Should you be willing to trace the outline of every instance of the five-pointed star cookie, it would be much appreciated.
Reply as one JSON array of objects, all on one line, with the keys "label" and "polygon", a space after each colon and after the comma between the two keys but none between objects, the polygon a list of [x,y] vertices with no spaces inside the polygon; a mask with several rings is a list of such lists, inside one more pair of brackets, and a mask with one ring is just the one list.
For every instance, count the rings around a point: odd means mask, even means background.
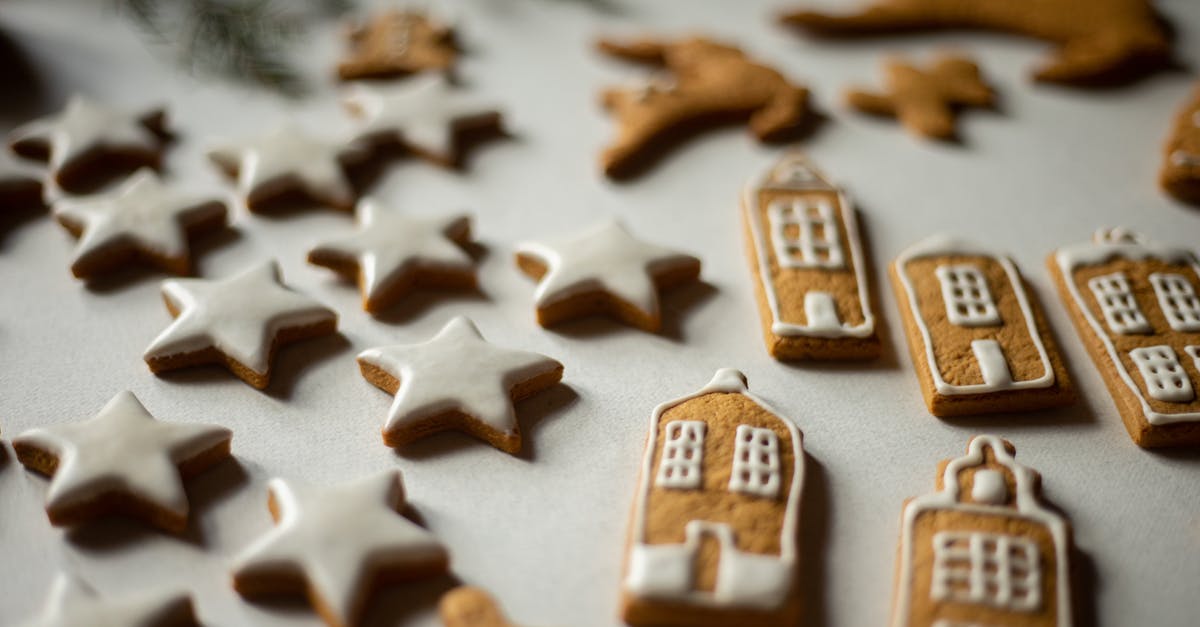
[{"label": "five-pointed star cookie", "polygon": [[28,468],[51,477],[46,499],[46,510],[52,524],[59,526],[73,525],[108,514],[123,514],[139,518],[170,532],[181,533],[187,526],[189,507],[181,479],[197,474],[229,456],[232,432],[216,425],[160,422],[154,419],[130,391],[115,395],[94,418],[80,422],[33,429],[18,436],[13,443],[19,461]]},{"label": "five-pointed star cookie", "polygon": [[233,586],[241,595],[249,597],[305,591],[314,609],[333,627],[358,625],[373,587],[384,581],[395,582],[435,577],[448,571],[448,552],[434,536],[400,514],[406,503],[400,471],[391,470],[335,487],[324,488],[296,485],[274,478],[269,484],[269,508],[277,526],[237,557],[233,567]]},{"label": "five-pointed star cookie", "polygon": [[352,28],[349,33],[351,48],[344,60],[338,66],[339,77],[344,80],[367,78],[385,78],[410,74],[426,70],[451,72],[458,55],[453,29],[421,12],[410,10],[394,10],[386,12]]},{"label": "five-pointed star cookie", "polygon": [[449,167],[460,164],[459,141],[464,133],[500,130],[501,116],[496,107],[452,85],[442,74],[430,74],[417,77],[399,86],[382,89],[359,85],[345,98],[347,109],[363,118],[359,136],[367,144],[399,144],[427,160]]},{"label": "five-pointed star cookie", "polygon": [[63,574],[55,579],[42,612],[34,619],[21,623],[22,627],[184,627],[198,626],[190,596],[185,593],[174,591],[158,591],[144,592],[112,599],[103,598],[87,584],[74,576]]},{"label": "five-pointed star cookie", "polygon": [[228,175],[236,178],[238,191],[251,211],[261,211],[276,207],[282,202],[292,200],[298,194],[340,210],[353,210],[356,194],[347,174],[347,167],[362,156],[362,150],[342,143],[315,137],[290,124],[284,124],[265,134],[209,150],[209,158]]},{"label": "five-pointed star cookie", "polygon": [[69,191],[86,191],[118,175],[146,166],[157,168],[160,162],[165,131],[165,113],[160,109],[147,113],[133,114],[111,108],[83,96],[75,95],[62,112],[32,121],[12,131],[8,138],[13,151],[23,156],[48,162],[51,175],[62,188]]},{"label": "five-pointed star cookie", "polygon": [[461,247],[470,241],[470,220],[466,216],[420,217],[404,216],[393,210],[385,209],[372,199],[362,199],[358,206],[359,231],[353,235],[318,245],[308,253],[308,262],[328,268],[359,283],[364,311],[378,313],[401,298],[414,286],[461,288],[474,288],[476,284],[473,260]]},{"label": "five-pointed star cookie", "polygon": [[529,242],[518,245],[516,259],[518,267],[528,275],[540,281],[535,292],[537,322],[545,327],[567,320],[595,314],[607,314],[629,325],[651,332],[657,332],[662,324],[657,291],[698,279],[701,261],[695,257],[637,239],[618,221],[612,220],[596,226],[579,235],[547,243]]},{"label": "five-pointed star cookie", "polygon": [[133,259],[142,259],[164,270],[177,274],[190,274],[192,267],[187,238],[223,228],[226,222],[226,208],[223,202],[213,199],[202,199],[185,195],[165,184],[152,169],[142,169],[132,176],[115,193],[83,198],[66,198],[55,203],[53,211],[56,218],[68,231],[80,239],[70,269],[77,278],[89,278],[111,270]]},{"label": "five-pointed star cookie", "polygon": [[337,314],[308,296],[296,292],[281,284],[277,263],[269,260],[223,280],[177,279],[164,281],[162,288],[164,300],[175,321],[162,332],[145,351],[144,359],[155,374],[188,366],[221,363],[237,376],[255,388],[262,389],[268,385],[275,351],[282,345],[334,333],[337,325]]},{"label": "five-pointed star cookie", "polygon": [[383,429],[384,443],[396,447],[444,430],[460,430],[481,439],[503,451],[515,454],[521,450],[521,438],[513,403],[548,388],[562,379],[563,365],[557,361],[536,353],[500,348],[485,341],[474,324],[467,317],[452,318],[432,340],[419,344],[378,347],[363,351],[357,358],[363,376],[374,385],[395,396]]}]

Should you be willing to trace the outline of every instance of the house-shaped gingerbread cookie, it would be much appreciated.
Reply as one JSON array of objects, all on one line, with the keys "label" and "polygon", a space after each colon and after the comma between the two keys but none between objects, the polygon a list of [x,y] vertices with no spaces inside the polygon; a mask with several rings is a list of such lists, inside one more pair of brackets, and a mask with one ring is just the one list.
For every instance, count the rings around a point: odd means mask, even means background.
[{"label": "house-shaped gingerbread cookie", "polygon": [[1151,447],[1200,444],[1200,401],[1195,390],[1200,383],[1200,268],[1192,251],[1153,243],[1122,229],[1097,233],[1093,242],[1063,247],[1050,256],[1048,264],[1076,327],[1106,383],[1132,439],[1140,446]]},{"label": "house-shaped gingerbread cookie", "polygon": [[880,345],[871,304],[866,268],[854,210],[842,192],[800,154],[790,153],[745,189],[742,205],[750,265],[754,276],[765,341],[770,354],[777,359],[872,359],[880,354]]},{"label": "house-shaped gingerbread cookie", "polygon": [[1013,445],[995,436],[982,435],[971,439],[965,456],[941,463],[936,491],[910,500],[904,505],[891,627],[939,627],[1016,625],[1046,627],[1063,627],[1073,624],[1069,582],[1070,526],[1065,519],[1040,501],[1040,477],[1034,470],[1015,462]]},{"label": "house-shaped gingerbread cookie", "polygon": [[623,619],[631,625],[713,627],[733,625],[790,626],[798,622],[797,572],[800,501],[804,461],[801,434],[795,425],[748,392],[744,375],[733,369],[722,369],[699,392],[659,405],[653,413],[633,511],[623,586]]}]

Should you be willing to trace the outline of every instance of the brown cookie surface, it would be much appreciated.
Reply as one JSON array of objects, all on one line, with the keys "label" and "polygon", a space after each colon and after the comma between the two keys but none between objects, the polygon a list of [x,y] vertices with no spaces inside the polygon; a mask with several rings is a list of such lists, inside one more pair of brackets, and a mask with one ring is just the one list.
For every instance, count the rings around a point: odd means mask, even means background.
[{"label": "brown cookie surface", "polygon": [[394,10],[385,12],[351,28],[348,33],[350,49],[338,66],[338,75],[343,80],[397,77],[426,70],[451,71],[459,53],[456,44],[453,30],[423,12],[410,10]]},{"label": "brown cookie surface", "polygon": [[479,588],[467,586],[461,586],[445,594],[439,602],[439,615],[445,627],[517,627],[507,619],[494,599],[485,591]]},{"label": "brown cookie surface", "polygon": [[1200,85],[1197,85],[1176,115],[1164,146],[1163,161],[1159,174],[1160,185],[1173,196],[1183,201],[1193,204],[1200,204]]},{"label": "brown cookie surface", "polygon": [[900,59],[890,59],[885,66],[885,86],[883,92],[854,89],[846,91],[845,100],[849,106],[865,113],[896,118],[909,130],[921,136],[936,139],[953,139],[957,136],[956,119],[958,111],[965,107],[992,107],[995,99],[993,91],[984,81],[976,64],[965,57],[950,55],[941,55],[925,70]]}]

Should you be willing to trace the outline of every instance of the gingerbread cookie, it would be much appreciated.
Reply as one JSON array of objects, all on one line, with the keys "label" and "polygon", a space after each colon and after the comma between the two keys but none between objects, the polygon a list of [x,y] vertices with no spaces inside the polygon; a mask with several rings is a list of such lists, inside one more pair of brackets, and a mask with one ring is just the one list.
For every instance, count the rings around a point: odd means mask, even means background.
[{"label": "gingerbread cookie", "polygon": [[1042,502],[1039,473],[1014,461],[1015,450],[1010,443],[995,436],[983,435],[971,438],[966,455],[940,463],[936,491],[907,501],[902,512],[901,532],[891,627],[982,625],[1031,625],[1061,627],[1072,625],[1070,574],[1071,531],[1068,520]]},{"label": "gingerbread cookie", "polygon": [[744,375],[734,369],[722,369],[698,392],[660,405],[652,413],[646,449],[635,499],[622,590],[623,620],[633,626],[725,627],[731,625],[790,626],[799,624],[798,573],[799,510],[804,467],[801,433],[792,422],[749,393]]},{"label": "gingerbread cookie", "polygon": [[957,29],[1009,32],[1047,41],[1057,46],[1048,62],[1034,72],[1037,81],[1073,84],[1089,84],[1119,81],[1165,66],[1172,56],[1170,38],[1159,16],[1147,0],[875,0],[865,8],[855,13],[835,15],[813,10],[802,10],[783,14],[780,21],[823,36],[849,37],[906,32]]},{"label": "gingerbread cookie", "polygon": [[614,178],[623,178],[641,169],[661,145],[700,127],[730,120],[746,120],[753,134],[762,142],[778,139],[796,131],[805,123],[809,110],[807,89],[790,83],[776,70],[753,60],[739,49],[700,36],[674,41],[646,38],[623,44],[603,38],[599,43],[600,51],[615,57],[662,67],[667,78],[632,88],[613,88],[603,91],[602,105],[617,118],[618,136],[601,154],[601,164],[606,174]]},{"label": "gingerbread cookie", "polygon": [[73,192],[90,191],[117,177],[142,167],[159,168],[164,141],[167,136],[164,110],[156,109],[149,112],[133,114],[111,108],[80,95],[72,96],[63,112],[38,119],[19,127],[9,134],[9,144],[13,151],[24,157],[48,162],[50,175],[62,189]]},{"label": "gingerbread cookie", "polygon": [[656,333],[662,324],[658,292],[682,284],[697,281],[702,263],[695,257],[637,239],[616,219],[598,225],[579,235],[546,243],[528,242],[517,245],[516,264],[526,274],[539,281],[535,294],[537,320],[540,325],[547,327],[572,319],[603,313],[634,327]]},{"label": "gingerbread cookie", "polygon": [[368,21],[352,26],[348,33],[350,50],[338,66],[338,75],[343,80],[396,77],[427,70],[451,72],[459,54],[453,30],[421,11],[407,10],[392,10],[373,17]]},{"label": "gingerbread cookie", "polygon": [[1135,443],[1143,447],[1156,447],[1200,444],[1200,399],[1195,392],[1200,382],[1200,263],[1192,250],[1152,242],[1122,229],[1097,232],[1093,242],[1062,247],[1048,259],[1049,268],[1075,325],[1105,381],[1125,425]]},{"label": "gingerbread cookie", "polygon": [[470,243],[470,218],[460,215],[435,218],[404,216],[393,210],[384,208],[372,199],[362,199],[358,205],[359,231],[354,235],[318,245],[308,253],[309,263],[329,268],[348,279],[357,281],[362,295],[363,310],[373,313],[379,313],[399,300],[414,287],[474,289],[476,285],[474,262],[462,247]]},{"label": "gingerbread cookie", "polygon": [[186,593],[170,591],[141,592],[131,595],[111,599],[102,597],[82,580],[70,575],[59,575],[54,582],[44,608],[36,618],[20,623],[21,627],[78,627],[86,625],[92,627],[195,627],[200,625],[194,613],[191,597]]},{"label": "gingerbread cookie", "polygon": [[270,480],[268,506],[276,526],[244,551],[233,562],[233,586],[238,593],[247,598],[305,593],[312,607],[330,627],[350,627],[361,624],[370,595],[381,585],[436,577],[448,572],[449,556],[442,544],[429,532],[404,517],[405,493],[400,470],[390,470],[338,486],[320,488],[294,484],[280,479]]},{"label": "gingerbread cookie", "polygon": [[79,239],[70,270],[78,278],[87,279],[110,271],[132,260],[142,260],[165,271],[182,275],[191,274],[192,261],[187,240],[226,227],[226,206],[222,201],[185,195],[165,184],[152,169],[144,169],[137,172],[114,192],[94,197],[61,199],[53,205],[54,216],[70,233]]},{"label": "gingerbread cookie", "polygon": [[881,344],[876,328],[865,260],[854,209],[841,190],[833,186],[819,170],[798,153],[787,154],[760,179],[747,184],[741,203],[748,251],[767,350],[775,359],[872,359],[880,356]]},{"label": "gingerbread cookie", "polygon": [[1200,204],[1200,85],[1197,85],[1184,105],[1176,115],[1164,149],[1164,161],[1159,174],[1160,185],[1177,199],[1194,204]]},{"label": "gingerbread cookie", "polygon": [[283,285],[276,262],[265,262],[230,277],[218,280],[178,279],[165,281],[162,286],[164,302],[175,321],[158,336],[145,351],[144,360],[155,374],[186,367],[210,364],[222,364],[236,376],[255,388],[264,389],[270,381],[271,367],[277,349],[283,345],[336,333],[337,314],[318,302]]},{"label": "gingerbread cookie", "polygon": [[889,59],[885,66],[885,89],[883,93],[857,89],[847,91],[845,98],[848,105],[865,113],[896,118],[910,131],[928,138],[949,140],[957,137],[956,112],[963,107],[991,108],[994,104],[995,96],[992,90],[984,81],[976,64],[964,57],[946,54],[935,59],[927,71],[900,59]]},{"label": "gingerbread cookie", "polygon": [[121,514],[137,518],[172,533],[181,533],[187,528],[189,507],[182,480],[199,473],[230,456],[231,430],[214,425],[159,422],[153,418],[131,392],[117,394],[94,418],[82,422],[44,427],[27,431],[14,439],[13,444],[18,460],[29,469],[51,477],[46,499],[46,511],[53,526],[71,526],[112,514]]},{"label": "gingerbread cookie", "polygon": [[935,235],[904,250],[891,266],[892,281],[909,340],[910,352],[929,412],[940,417],[1035,410],[1069,405],[1075,401],[1074,390],[1041,308],[1013,262],[1005,255],[994,253],[976,244],[946,235]]},{"label": "gingerbread cookie", "polygon": [[458,430],[483,440],[503,451],[514,454],[521,450],[522,443],[513,403],[548,388],[561,380],[563,367],[558,361],[536,353],[500,348],[485,341],[474,324],[468,318],[460,316],[449,321],[434,338],[423,343],[372,348],[360,353],[357,358],[363,378],[395,397],[383,429],[383,440],[389,446],[398,447],[440,431]]},{"label": "gingerbread cookie", "polygon": [[508,621],[492,597],[485,591],[477,587],[461,586],[445,594],[439,602],[439,615],[445,627],[518,627]]},{"label": "gingerbread cookie", "polygon": [[442,75],[431,74],[418,77],[399,86],[381,88],[358,85],[350,90],[344,102],[350,112],[362,120],[358,134],[360,143],[374,148],[399,146],[433,163],[451,168],[461,166],[464,139],[473,136],[502,133],[502,117],[496,106],[453,85]]}]

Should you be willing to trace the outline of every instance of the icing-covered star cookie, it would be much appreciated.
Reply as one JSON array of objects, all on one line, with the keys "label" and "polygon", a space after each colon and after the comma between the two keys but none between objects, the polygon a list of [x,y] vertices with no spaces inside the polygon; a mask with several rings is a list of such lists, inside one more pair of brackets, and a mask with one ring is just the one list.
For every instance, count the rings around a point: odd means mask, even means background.
[{"label": "icing-covered star cookie", "polygon": [[341,210],[353,210],[356,194],[345,169],[361,157],[363,151],[353,146],[312,136],[291,124],[284,124],[262,135],[217,147],[209,151],[208,157],[229,176],[236,179],[238,191],[251,211],[265,211],[299,195]]},{"label": "icing-covered star cookie", "polygon": [[164,281],[162,287],[164,301],[175,320],[146,349],[144,359],[155,374],[190,366],[218,363],[255,388],[262,389],[268,385],[275,352],[282,345],[336,333],[337,314],[314,299],[294,291],[282,284],[277,263],[269,260],[223,280],[177,279]]},{"label": "icing-covered star cookie", "polygon": [[368,144],[399,144],[425,159],[447,167],[457,166],[461,160],[459,141],[464,134],[470,132],[500,131],[501,115],[495,106],[451,84],[442,74],[426,74],[396,87],[380,88],[357,85],[345,99],[346,108],[363,119],[359,133],[360,138]]},{"label": "icing-covered star cookie", "polygon": [[139,170],[114,193],[82,198],[65,198],[55,203],[53,209],[55,218],[70,232],[79,239],[71,266],[72,273],[79,278],[88,278],[107,272],[131,260],[140,259],[171,273],[189,275],[193,267],[187,239],[209,231],[219,230],[226,225],[226,206],[221,200],[199,198],[182,194],[164,183],[152,169]]},{"label": "icing-covered star cookie", "polygon": [[433,339],[423,343],[372,348],[360,353],[357,359],[363,376],[374,385],[395,396],[383,430],[384,443],[394,448],[443,430],[460,430],[485,441],[503,451],[515,454],[521,450],[521,438],[513,403],[548,388],[562,379],[563,365],[557,361],[536,353],[500,348],[485,341],[474,324],[467,317],[452,318]]},{"label": "icing-covered star cookie", "polygon": [[81,95],[72,97],[62,112],[35,120],[13,130],[8,137],[10,148],[19,155],[48,162],[50,173],[59,186],[68,191],[88,191],[118,176],[142,167],[159,168],[165,135],[165,112],[161,109],[140,113],[130,113],[111,108]]},{"label": "icing-covered star cookie", "polygon": [[439,603],[439,615],[445,627],[517,627],[508,621],[493,598],[485,591],[479,588],[467,586],[461,586],[443,595]]},{"label": "icing-covered star cookie", "polygon": [[391,10],[351,28],[348,34],[350,50],[338,67],[338,75],[343,80],[396,77],[427,70],[450,72],[457,58],[458,52],[453,31],[449,26],[438,21],[423,12],[410,10]]},{"label": "icing-covered star cookie", "polygon": [[405,494],[400,471],[391,470],[335,487],[317,488],[274,479],[269,482],[269,508],[277,526],[236,557],[233,568],[233,587],[244,597],[305,592],[311,604],[329,626],[337,627],[359,625],[371,591],[380,584],[429,578],[446,573],[450,559],[444,547],[431,533],[400,515],[405,506]]},{"label": "icing-covered star cookie", "polygon": [[922,136],[935,139],[954,139],[957,135],[956,114],[959,109],[966,107],[990,108],[994,104],[995,94],[982,77],[977,65],[965,57],[947,54],[935,59],[927,71],[900,59],[889,59],[885,65],[885,90],[881,92],[858,89],[846,91],[846,101],[848,105],[865,113],[896,118],[910,131]]},{"label": "icing-covered star cookie", "polygon": [[188,594],[176,591],[161,591],[141,592],[112,599],[103,598],[87,584],[76,577],[64,574],[57,577],[52,586],[43,610],[37,617],[20,624],[21,627],[184,627],[200,625],[195,616],[191,599]]},{"label": "icing-covered star cookie", "polygon": [[695,257],[637,239],[617,220],[609,220],[578,235],[545,243],[531,242],[518,244],[515,262],[524,273],[540,281],[534,294],[538,324],[547,327],[568,320],[595,314],[607,314],[629,325],[655,333],[662,327],[658,291],[698,279],[701,262]]},{"label": "icing-covered star cookie", "polygon": [[359,231],[353,235],[321,244],[310,251],[307,258],[310,263],[329,268],[359,284],[364,311],[378,313],[397,301],[415,286],[458,288],[474,288],[476,283],[473,259],[460,247],[470,241],[470,220],[467,216],[425,217],[411,217],[383,207],[372,199],[362,199],[358,206]]},{"label": "icing-covered star cookie", "polygon": [[57,526],[69,526],[111,514],[122,514],[138,518],[172,533],[182,533],[187,527],[189,508],[182,480],[199,473],[230,455],[231,430],[215,425],[156,421],[131,392],[125,391],[111,399],[96,416],[82,422],[50,426],[26,431],[12,441],[18,460],[28,468],[51,477],[46,499],[46,510],[51,523]]}]

